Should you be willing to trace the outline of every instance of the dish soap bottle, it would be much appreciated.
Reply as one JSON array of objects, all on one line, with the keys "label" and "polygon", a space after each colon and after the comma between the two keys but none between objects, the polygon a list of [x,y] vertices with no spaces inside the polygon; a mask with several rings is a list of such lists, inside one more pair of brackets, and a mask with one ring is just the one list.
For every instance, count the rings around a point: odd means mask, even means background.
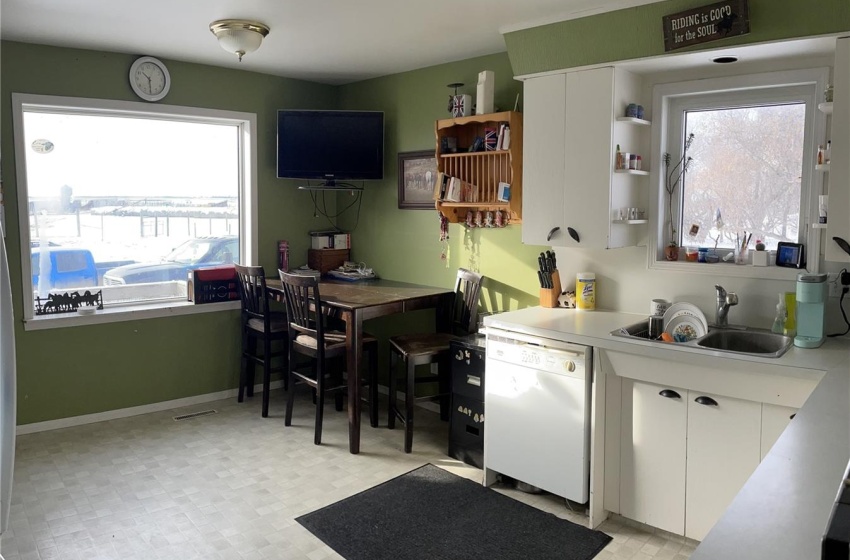
[{"label": "dish soap bottle", "polygon": [[775,318],[771,329],[773,333],[783,334],[786,318],[785,293],[779,293],[779,300],[777,305]]}]

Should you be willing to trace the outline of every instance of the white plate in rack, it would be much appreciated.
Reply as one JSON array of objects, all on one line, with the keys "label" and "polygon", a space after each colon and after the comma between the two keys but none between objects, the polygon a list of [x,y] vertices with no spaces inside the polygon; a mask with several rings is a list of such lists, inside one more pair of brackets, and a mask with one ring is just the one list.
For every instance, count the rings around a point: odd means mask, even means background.
[{"label": "white plate in rack", "polygon": [[698,317],[683,314],[673,318],[664,330],[669,333],[676,342],[684,342],[704,336],[707,331],[700,321]]},{"label": "white plate in rack", "polygon": [[699,308],[692,304],[684,302],[679,302],[670,306],[664,314],[663,319],[663,330],[670,333],[668,326],[673,319],[682,316],[688,316],[696,319],[700,324],[703,334],[707,333],[708,325],[707,320]]}]

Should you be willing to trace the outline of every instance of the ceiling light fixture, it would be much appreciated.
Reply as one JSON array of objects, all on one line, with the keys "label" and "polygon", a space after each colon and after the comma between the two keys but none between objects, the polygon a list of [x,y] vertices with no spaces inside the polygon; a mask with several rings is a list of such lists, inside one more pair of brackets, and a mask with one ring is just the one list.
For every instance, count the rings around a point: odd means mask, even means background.
[{"label": "ceiling light fixture", "polygon": [[231,19],[213,21],[210,25],[210,31],[215,35],[223,49],[237,55],[240,62],[245,54],[256,51],[261,45],[263,38],[267,36],[270,30],[268,26],[261,23],[244,20]]}]

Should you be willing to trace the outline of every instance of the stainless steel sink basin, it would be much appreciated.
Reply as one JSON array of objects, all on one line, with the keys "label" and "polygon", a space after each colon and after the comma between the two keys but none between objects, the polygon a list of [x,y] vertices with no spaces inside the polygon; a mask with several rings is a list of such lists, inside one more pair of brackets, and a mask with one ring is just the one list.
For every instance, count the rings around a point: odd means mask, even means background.
[{"label": "stainless steel sink basin", "polygon": [[641,322],[618,329],[609,333],[614,336],[632,340],[650,342],[654,344],[669,344],[673,346],[695,348],[719,352],[740,354],[772,358],[777,358],[783,355],[793,343],[793,338],[759,329],[721,328],[711,327],[708,333],[702,337],[687,342],[677,343],[669,343],[659,340],[652,340],[648,338],[646,322]]},{"label": "stainless steel sink basin", "polygon": [[793,339],[789,337],[767,331],[747,330],[740,331],[736,330],[715,330],[710,332],[696,341],[697,346],[722,351],[746,354],[752,354],[769,357],[779,357],[792,345]]}]

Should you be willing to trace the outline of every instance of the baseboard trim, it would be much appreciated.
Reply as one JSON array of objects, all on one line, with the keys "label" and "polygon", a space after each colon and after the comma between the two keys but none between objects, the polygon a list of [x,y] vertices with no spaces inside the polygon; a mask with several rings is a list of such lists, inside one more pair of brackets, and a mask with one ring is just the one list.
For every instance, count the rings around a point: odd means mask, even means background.
[{"label": "baseboard trim", "polygon": [[[144,405],[78,416],[20,425],[16,429],[16,435],[22,435],[71,427],[129,417],[226,399],[236,397],[239,389],[233,389]],[[428,410],[439,413],[439,404],[435,402],[421,401],[415,405]],[[271,383],[270,388],[275,389],[283,388],[283,380],[278,380]],[[379,394],[388,395],[388,387],[379,384]],[[257,384],[254,389],[255,393],[262,394],[262,384]],[[400,398],[404,400],[404,393],[399,393]]]},{"label": "baseboard trim", "polygon": [[[16,429],[16,434],[21,435],[77,426],[156,412],[236,397],[239,389],[235,389],[177,399],[144,405],[72,417],[20,425]],[[271,389],[283,388],[283,380],[277,380],[270,384]],[[262,384],[257,384],[254,388],[255,394],[262,394]]]}]

